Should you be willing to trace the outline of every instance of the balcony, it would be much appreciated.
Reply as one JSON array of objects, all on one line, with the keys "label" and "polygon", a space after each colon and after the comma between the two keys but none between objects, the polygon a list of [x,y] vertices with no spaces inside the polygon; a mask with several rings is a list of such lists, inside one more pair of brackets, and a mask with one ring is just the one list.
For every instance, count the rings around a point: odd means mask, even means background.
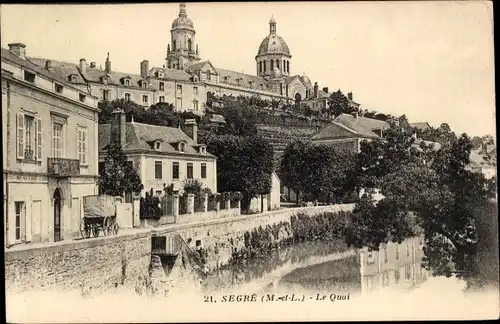
[{"label": "balcony", "polygon": [[56,158],[48,158],[48,173],[54,176],[65,177],[76,176],[80,175],[80,162],[78,159]]}]

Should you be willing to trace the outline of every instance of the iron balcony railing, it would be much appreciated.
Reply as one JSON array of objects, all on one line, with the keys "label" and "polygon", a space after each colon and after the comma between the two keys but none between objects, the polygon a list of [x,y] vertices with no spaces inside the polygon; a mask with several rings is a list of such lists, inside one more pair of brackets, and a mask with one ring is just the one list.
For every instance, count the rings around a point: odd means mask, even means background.
[{"label": "iron balcony railing", "polygon": [[50,175],[67,177],[68,176],[76,176],[80,175],[80,162],[78,159],[58,158],[48,158],[48,172]]}]

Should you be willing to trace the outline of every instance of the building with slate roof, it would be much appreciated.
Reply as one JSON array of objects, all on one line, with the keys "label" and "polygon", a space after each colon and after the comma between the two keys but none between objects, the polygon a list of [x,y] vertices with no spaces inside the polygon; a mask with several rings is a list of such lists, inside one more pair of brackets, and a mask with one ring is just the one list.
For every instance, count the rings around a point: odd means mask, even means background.
[{"label": "building with slate roof", "polygon": [[[48,64],[58,76],[98,97],[103,101],[122,99],[131,100],[145,107],[161,102],[172,103],[179,111],[192,111],[198,114],[204,114],[204,104],[207,100],[208,92],[216,95],[251,96],[257,95],[265,99],[291,103],[295,102],[307,105],[312,109],[321,109],[325,107],[330,94],[327,87],[320,88],[305,75],[293,75],[291,49],[283,38],[277,34],[277,22],[273,17],[269,23],[269,33],[262,41],[257,50],[257,54],[254,58],[256,63],[256,74],[252,75],[213,66],[209,59],[202,60],[196,39],[198,37],[193,22],[188,16],[185,4],[180,4],[178,17],[173,21],[170,32],[171,38],[167,48],[165,63],[158,66],[151,66],[147,58],[138,63],[138,73],[125,73],[113,70],[109,52],[104,65],[104,69],[93,61],[88,62],[84,57],[76,64],[49,59],[29,57],[28,60],[42,67]],[[360,106],[352,101],[352,93],[349,98],[350,104]]]},{"label": "building with slate roof", "polygon": [[77,69],[73,66],[54,67],[49,62],[39,66],[26,58],[27,48],[23,43],[9,44],[9,50],[1,48],[2,112],[3,150],[3,180],[4,198],[5,244],[8,248],[14,245],[75,239],[80,236],[80,224],[83,213],[83,200],[85,196],[97,194],[98,172],[98,148],[97,144],[98,124],[98,98],[91,95],[84,83]]},{"label": "building with slate roof", "polygon": [[112,124],[99,124],[99,169],[103,168],[109,145],[114,140],[119,141],[128,160],[138,172],[145,189],[142,194],[151,190],[162,197],[164,185],[174,184],[174,190],[181,191],[183,187],[183,181],[189,179],[197,179],[213,192],[217,192],[216,158],[206,150],[206,145],[197,142],[198,134],[197,126],[195,120],[187,121],[184,129],[131,122],[125,122],[125,114],[122,110],[113,112]]}]

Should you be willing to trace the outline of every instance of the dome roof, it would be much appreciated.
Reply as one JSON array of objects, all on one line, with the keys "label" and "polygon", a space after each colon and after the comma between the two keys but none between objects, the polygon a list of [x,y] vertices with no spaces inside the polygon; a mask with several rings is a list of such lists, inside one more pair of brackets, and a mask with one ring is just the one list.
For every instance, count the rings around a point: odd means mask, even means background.
[{"label": "dome roof", "polygon": [[270,34],[262,41],[259,47],[258,54],[256,55],[271,54],[283,54],[290,55],[290,51],[288,46],[284,39],[280,36],[276,34]]},{"label": "dome roof", "polygon": [[179,13],[178,18],[175,19],[172,24],[172,29],[177,28],[187,28],[194,29],[194,26],[192,20],[187,17],[186,6],[184,3],[180,3],[182,4],[179,4]]},{"label": "dome roof", "polygon": [[175,19],[172,24],[172,28],[186,27],[194,29],[194,26],[192,20],[187,17],[179,17]]},{"label": "dome roof", "polygon": [[274,68],[271,74],[271,78],[281,78],[282,76],[282,74],[279,68],[278,67],[274,67]]},{"label": "dome roof", "polygon": [[312,83],[309,78],[305,75],[304,75],[300,77],[300,79],[306,88],[311,89],[312,87]]}]

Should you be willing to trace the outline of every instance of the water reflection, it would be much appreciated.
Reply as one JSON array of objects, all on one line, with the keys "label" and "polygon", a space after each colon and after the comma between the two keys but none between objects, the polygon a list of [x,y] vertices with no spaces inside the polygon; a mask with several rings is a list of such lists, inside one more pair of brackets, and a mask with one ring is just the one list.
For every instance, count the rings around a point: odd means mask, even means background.
[{"label": "water reflection", "polygon": [[229,266],[219,270],[209,276],[205,282],[206,290],[211,291],[223,290],[228,291],[237,291],[250,289],[257,289],[269,292],[293,292],[297,291],[308,292],[324,292],[350,293],[354,295],[363,294],[378,290],[393,289],[407,290],[412,289],[427,279],[428,274],[421,266],[423,255],[422,238],[410,238],[399,244],[390,242],[381,246],[379,251],[369,251],[365,248],[358,251],[347,250],[343,242],[326,242],[304,243],[275,251],[269,256],[249,261],[245,264]]}]

